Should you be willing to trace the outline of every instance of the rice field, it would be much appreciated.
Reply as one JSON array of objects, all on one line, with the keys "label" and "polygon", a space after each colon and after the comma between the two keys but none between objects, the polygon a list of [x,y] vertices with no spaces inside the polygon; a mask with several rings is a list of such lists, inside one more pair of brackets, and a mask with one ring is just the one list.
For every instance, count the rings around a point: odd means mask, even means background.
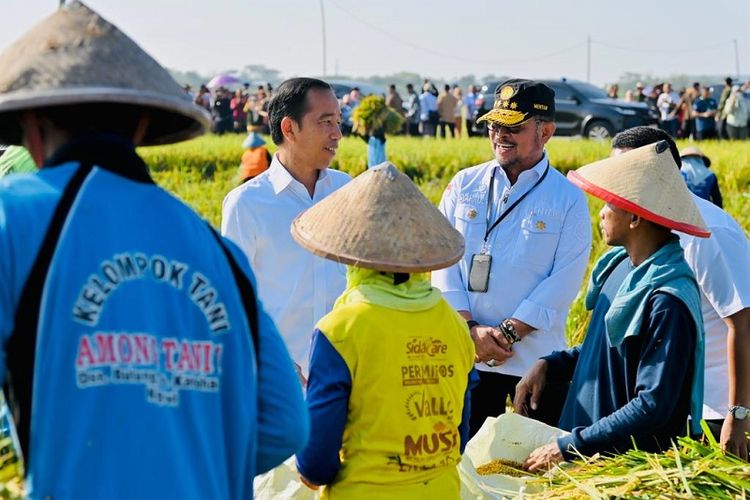
[{"label": "rice field", "polygon": [[[226,193],[237,185],[237,168],[243,150],[241,146],[244,135],[230,134],[223,136],[206,136],[176,145],[144,148],[139,151],[150,166],[156,181],[182,199],[218,228],[221,217],[221,203]],[[403,137],[389,137],[386,146],[389,160],[407,174],[433,203],[437,204],[446,185],[459,170],[492,159],[492,152],[487,138],[439,139],[427,139]],[[718,176],[726,210],[739,222],[746,232],[750,232],[750,141],[738,142],[707,141],[699,144],[703,151],[712,161],[712,168]],[[609,144],[578,139],[552,138],[547,148],[552,164],[564,173],[570,170],[605,157],[609,154]],[[354,176],[366,170],[366,144],[358,138],[344,138],[331,166]],[[583,306],[582,292],[571,307],[567,331],[569,344],[579,343],[585,331],[588,315]],[[588,197],[594,228],[594,242],[590,265],[605,249],[596,222],[601,203],[596,199]],[[268,137],[269,149],[273,152],[275,148]],[[681,148],[686,146],[688,142],[679,142]]]}]

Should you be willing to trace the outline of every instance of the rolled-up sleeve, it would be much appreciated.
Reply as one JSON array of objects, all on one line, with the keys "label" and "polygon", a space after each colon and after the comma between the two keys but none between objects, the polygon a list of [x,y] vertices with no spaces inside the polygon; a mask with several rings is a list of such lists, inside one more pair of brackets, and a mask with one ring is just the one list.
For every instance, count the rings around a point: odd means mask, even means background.
[{"label": "rolled-up sleeve", "polygon": [[561,321],[560,316],[567,310],[581,287],[588,262],[592,242],[591,223],[585,197],[581,194],[571,206],[564,219],[553,265],[549,275],[538,284],[534,289],[517,307],[512,317],[528,324],[538,330],[548,331]]},{"label": "rolled-up sleeve", "polygon": [[[444,298],[455,310],[471,311],[467,288],[462,278],[460,270],[460,260],[459,262],[445,269],[437,270],[432,272],[432,284],[441,291]],[[452,227],[456,226],[455,216],[456,202],[458,194],[460,190],[460,183],[455,177],[444,191],[438,208],[448,220]]]}]

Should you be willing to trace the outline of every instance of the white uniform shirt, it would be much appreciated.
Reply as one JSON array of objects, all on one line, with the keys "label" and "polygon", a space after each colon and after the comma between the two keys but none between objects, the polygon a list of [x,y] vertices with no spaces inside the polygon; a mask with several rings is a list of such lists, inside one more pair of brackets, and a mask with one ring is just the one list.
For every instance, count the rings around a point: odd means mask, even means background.
[{"label": "white uniform shirt", "polygon": [[346,284],[346,266],[314,255],[296,243],[290,233],[291,223],[298,215],[348,182],[351,178],[345,173],[329,169],[321,171],[312,200],[304,185],[294,179],[275,155],[268,170],[231,191],[224,199],[222,213],[222,234],[236,242],[247,256],[257,280],[258,297],[277,326],[286,343],[292,358],[306,375],[311,336],[317,321],[330,311],[336,298],[344,291]]},{"label": "white uniform shirt", "polygon": [[506,318],[513,317],[538,329],[513,347],[514,355],[502,365],[493,369],[480,362],[477,369],[521,376],[538,358],[556,350],[566,349],[565,326],[570,304],[581,287],[591,248],[591,221],[584,193],[551,166],[543,181],[491,232],[487,241],[492,261],[487,293],[468,292],[468,276],[473,254],[481,253],[486,227],[486,215],[490,177],[495,166],[491,225],[497,216],[529,190],[542,176],[548,163],[546,154],[536,166],[520,174],[516,183],[512,187],[504,171],[495,160],[463,170],[456,175],[444,192],[439,209],[464,236],[466,249],[463,259],[449,268],[432,272],[433,285],[442,291],[446,299],[456,310],[470,310],[473,318],[481,324],[496,325]]},{"label": "white uniform shirt", "polygon": [[722,319],[750,306],[750,243],[744,231],[728,213],[694,194],[693,199],[712,234],[710,238],[700,238],[680,233],[680,240],[685,252],[685,259],[695,274],[700,288],[705,332],[705,367],[703,416],[707,419],[725,419],[728,402],[727,327]]}]

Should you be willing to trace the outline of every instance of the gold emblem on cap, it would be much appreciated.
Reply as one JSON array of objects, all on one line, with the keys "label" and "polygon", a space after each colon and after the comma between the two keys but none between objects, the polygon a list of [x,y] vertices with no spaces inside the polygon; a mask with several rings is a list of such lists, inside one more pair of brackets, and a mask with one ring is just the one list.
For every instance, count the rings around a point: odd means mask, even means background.
[{"label": "gold emblem on cap", "polygon": [[544,230],[546,227],[546,223],[543,221],[540,220],[536,222],[535,227],[539,230]]},{"label": "gold emblem on cap", "polygon": [[499,95],[500,99],[505,100],[510,99],[515,93],[515,91],[513,87],[509,86],[504,86],[500,91]]},{"label": "gold emblem on cap", "polygon": [[467,213],[467,215],[469,218],[470,219],[474,219],[477,215],[477,211],[474,209],[470,209]]}]

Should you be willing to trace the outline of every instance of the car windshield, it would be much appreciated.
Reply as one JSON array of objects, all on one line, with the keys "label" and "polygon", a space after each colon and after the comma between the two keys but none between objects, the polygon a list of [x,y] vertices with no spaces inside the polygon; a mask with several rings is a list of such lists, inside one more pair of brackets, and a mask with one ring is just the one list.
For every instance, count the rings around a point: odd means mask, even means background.
[{"label": "car windshield", "polygon": [[588,98],[606,98],[608,97],[605,91],[595,86],[588,83],[580,82],[567,82],[579,92]]}]

